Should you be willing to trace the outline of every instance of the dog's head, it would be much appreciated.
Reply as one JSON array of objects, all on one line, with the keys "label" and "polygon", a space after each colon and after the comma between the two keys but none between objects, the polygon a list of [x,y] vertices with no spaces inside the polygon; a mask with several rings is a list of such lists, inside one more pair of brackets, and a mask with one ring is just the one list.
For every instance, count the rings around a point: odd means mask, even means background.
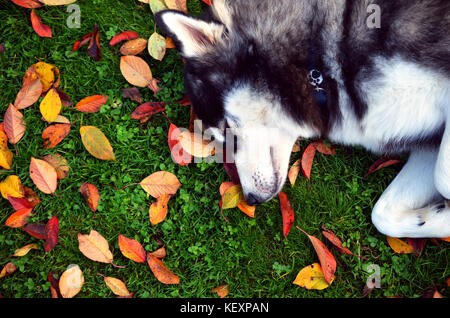
[{"label": "dog's head", "polygon": [[202,121],[203,125],[210,129],[216,140],[229,143],[230,133],[234,136],[235,144],[231,150],[234,154],[234,158],[247,202],[252,205],[260,204],[269,200],[281,190],[286,179],[291,151],[294,144],[298,137],[311,137],[316,134],[316,130],[304,124],[291,114],[297,110],[285,111],[294,103],[285,92],[292,90],[296,84],[282,78],[280,65],[269,59],[267,54],[257,39],[250,36],[236,25],[232,26],[231,15],[224,1],[215,1],[215,5],[212,9],[213,18],[200,18],[189,16],[180,12],[169,10],[160,12],[155,15],[157,24],[166,34],[172,38],[185,60],[185,71],[186,87],[197,117]]}]

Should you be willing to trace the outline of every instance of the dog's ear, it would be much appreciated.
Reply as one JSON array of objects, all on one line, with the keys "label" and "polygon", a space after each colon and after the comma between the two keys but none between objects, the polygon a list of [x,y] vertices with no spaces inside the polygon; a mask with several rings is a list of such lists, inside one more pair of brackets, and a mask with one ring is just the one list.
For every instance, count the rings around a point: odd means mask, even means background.
[{"label": "dog's ear", "polygon": [[224,25],[217,23],[204,21],[192,16],[187,15],[181,12],[172,10],[164,10],[155,14],[155,21],[159,28],[164,31],[167,35],[173,39],[177,47],[181,52],[184,57],[197,57],[202,55],[212,49],[223,34],[225,29]]}]

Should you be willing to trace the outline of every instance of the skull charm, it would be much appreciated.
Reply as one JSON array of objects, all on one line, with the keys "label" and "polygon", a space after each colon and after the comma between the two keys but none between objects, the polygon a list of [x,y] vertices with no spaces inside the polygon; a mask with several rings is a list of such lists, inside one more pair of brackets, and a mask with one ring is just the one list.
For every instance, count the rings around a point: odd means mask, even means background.
[{"label": "skull charm", "polygon": [[320,91],[324,89],[319,86],[323,83],[323,77],[320,71],[314,69],[309,72],[308,77],[309,83],[313,86],[316,91]]}]

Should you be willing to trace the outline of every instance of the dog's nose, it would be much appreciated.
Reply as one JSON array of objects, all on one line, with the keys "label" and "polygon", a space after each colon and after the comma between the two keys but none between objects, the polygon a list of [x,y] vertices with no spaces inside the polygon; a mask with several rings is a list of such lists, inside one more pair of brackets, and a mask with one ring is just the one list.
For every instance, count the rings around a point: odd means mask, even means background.
[{"label": "dog's nose", "polygon": [[264,200],[256,195],[252,193],[249,193],[246,197],[246,201],[248,205],[252,206],[256,206],[264,202]]}]

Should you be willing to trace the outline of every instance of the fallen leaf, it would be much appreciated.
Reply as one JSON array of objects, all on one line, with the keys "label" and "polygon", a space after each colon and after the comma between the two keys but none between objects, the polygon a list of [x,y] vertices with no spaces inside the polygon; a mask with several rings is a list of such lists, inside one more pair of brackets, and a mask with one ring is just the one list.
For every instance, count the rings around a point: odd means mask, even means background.
[{"label": "fallen leaf", "polygon": [[7,170],[11,168],[13,158],[13,154],[9,149],[7,144],[8,140],[8,137],[4,131],[0,130],[0,166]]},{"label": "fallen leaf", "polygon": [[11,204],[15,211],[28,208],[33,208],[30,204],[26,198],[15,198],[8,195],[7,196],[8,200]]},{"label": "fallen leaf", "polygon": [[141,58],[136,56],[128,55],[121,57],[120,65],[120,69],[122,74],[127,81],[131,84],[138,87],[147,87],[156,93],[161,89],[157,86],[158,80],[154,79],[150,68],[146,62]]},{"label": "fallen leaf", "polygon": [[55,168],[48,163],[48,162],[31,157],[31,160],[29,168],[30,176],[33,182],[40,191],[47,194],[52,194],[56,191],[57,185],[57,174]]},{"label": "fallen leaf", "polygon": [[180,144],[186,152],[190,154],[195,157],[202,158],[206,158],[214,154],[215,150],[215,143],[208,140],[203,140],[202,135],[193,133],[189,131],[182,131],[178,137]]},{"label": "fallen leaf", "polygon": [[111,40],[109,44],[112,46],[113,46],[125,40],[131,40],[139,38],[139,34],[133,31],[125,31],[115,35]]},{"label": "fallen leaf", "polygon": [[141,120],[146,118],[150,118],[152,115],[165,111],[165,103],[161,102],[147,102],[137,107],[133,113],[131,114],[131,118]]},{"label": "fallen leaf", "polygon": [[37,195],[32,189],[26,187],[22,187],[24,188],[25,197],[29,203],[33,208],[41,202],[41,201]]},{"label": "fallen leaf", "polygon": [[167,254],[166,255],[166,250],[165,246],[163,246],[158,249],[150,253],[149,254],[159,259],[161,259],[165,258]]},{"label": "fallen leaf", "polygon": [[56,66],[43,62],[38,62],[30,67],[26,72],[23,81],[23,85],[27,85],[28,82],[34,80],[38,77],[41,81],[42,85],[42,92],[46,92],[52,87],[56,88],[59,86],[60,78],[60,74],[59,70]]},{"label": "fallen leaf", "polygon": [[124,256],[138,263],[145,263],[146,261],[146,254],[145,250],[142,246],[137,240],[131,239],[128,238],[120,234],[119,235],[118,240],[118,244],[121,251]]},{"label": "fallen leaf", "polygon": [[413,249],[414,254],[418,257],[420,256],[427,242],[427,240],[422,238],[407,238],[407,241],[408,243]]},{"label": "fallen leaf", "polygon": [[162,36],[155,32],[150,36],[150,37],[148,41],[148,51],[150,55],[151,56],[155,59],[160,61],[164,58],[166,51],[166,41],[165,37]]},{"label": "fallen leaf", "polygon": [[334,257],[328,249],[320,240],[315,237],[310,235],[303,230],[299,227],[296,227],[301,231],[307,235],[311,242],[319,258],[322,270],[324,274],[325,281],[330,285],[335,275],[336,269],[336,261]]},{"label": "fallen leaf", "polygon": [[164,2],[168,9],[177,10],[185,13],[189,12],[187,10],[186,0],[164,0]]},{"label": "fallen leaf", "polygon": [[20,180],[18,176],[14,175],[10,175],[4,180],[0,183],[0,191],[2,195],[3,198],[8,199],[8,196],[15,198],[20,198],[24,197],[24,189]]},{"label": "fallen leaf", "polygon": [[222,197],[222,209],[225,209],[223,210],[234,208],[238,206],[238,204],[245,200],[241,185],[233,185],[226,190]]},{"label": "fallen leaf", "polygon": [[167,10],[168,9],[164,3],[164,1],[162,0],[149,0],[149,3],[151,10],[153,13],[154,14],[158,12],[163,10]]},{"label": "fallen leaf", "polygon": [[146,39],[140,38],[135,38],[137,39],[130,40],[123,44],[119,51],[120,51],[121,54],[126,55],[135,55],[139,54],[145,50],[147,46],[148,41]]},{"label": "fallen leaf", "polygon": [[92,156],[102,160],[115,160],[115,156],[112,148],[109,141],[106,137],[97,127],[91,126],[82,126],[80,129],[81,139],[82,137],[82,142],[84,146]]},{"label": "fallen leaf", "polygon": [[47,162],[52,166],[54,167],[57,174],[57,179],[61,180],[65,179],[68,175],[70,170],[70,168],[66,159],[60,155],[58,154],[51,154],[44,157],[43,156],[43,160]]},{"label": "fallen leaf", "polygon": [[2,278],[6,276],[10,275],[16,271],[17,270],[17,266],[13,263],[12,262],[8,262],[2,269],[0,272],[0,278]]},{"label": "fallen leaf", "polygon": [[142,102],[142,98],[138,88],[134,87],[130,87],[132,88],[124,88],[123,91],[123,96],[124,98],[128,98],[141,104]]},{"label": "fallen leaf", "polygon": [[255,206],[251,206],[247,204],[245,200],[244,200],[240,202],[237,207],[244,213],[248,216],[252,218],[256,217],[255,216],[256,208]]},{"label": "fallen leaf", "polygon": [[114,267],[113,260],[113,255],[109,249],[108,243],[104,237],[100,235],[97,231],[91,230],[90,235],[84,235],[78,232],[79,249],[86,257],[94,261],[112,264]]},{"label": "fallen leaf", "polygon": [[84,277],[82,271],[78,265],[70,265],[66,271],[62,274],[59,280],[59,289],[61,294],[63,298],[72,298],[76,296],[80,291],[84,283]]},{"label": "fallen leaf", "polygon": [[301,167],[304,175],[310,180],[310,178],[312,167],[316,151],[316,146],[312,143],[306,148],[302,156],[301,163]]},{"label": "fallen leaf", "polygon": [[102,275],[106,284],[111,290],[115,295],[122,296],[126,296],[130,295],[130,293],[127,288],[125,284],[119,279],[111,277],[106,277]]},{"label": "fallen leaf", "polygon": [[28,244],[16,250],[12,256],[19,257],[25,256],[31,249],[39,249],[39,246],[35,243],[30,243],[32,244]]},{"label": "fallen leaf", "polygon": [[409,254],[414,252],[414,250],[412,246],[405,242],[400,239],[386,236],[386,238],[389,245],[396,253],[403,254]]},{"label": "fallen leaf", "polygon": [[334,280],[334,275],[328,283],[325,277],[321,267],[319,263],[315,263],[302,269],[298,274],[296,278],[293,283],[309,290],[322,290],[328,287]]},{"label": "fallen leaf", "polygon": [[392,159],[388,157],[383,157],[379,159],[375,162],[375,163],[371,165],[368,172],[365,174],[363,178],[367,178],[370,174],[372,174],[377,171],[383,168],[400,163],[401,163],[401,161],[396,159]]},{"label": "fallen leaf", "polygon": [[287,196],[282,190],[279,194],[280,206],[282,215],[283,225],[283,233],[286,240],[294,221],[294,212],[292,208],[289,200]]},{"label": "fallen leaf", "polygon": [[42,84],[40,79],[38,78],[33,80],[26,83],[21,89],[18,93],[15,101],[14,106],[18,109],[23,109],[29,107],[37,101],[41,95],[42,91]]},{"label": "fallen leaf", "polygon": [[30,215],[32,213],[32,209],[30,208],[26,208],[15,212],[5,221],[5,225],[12,228],[19,228],[27,224],[27,219]]},{"label": "fallen leaf", "polygon": [[178,284],[181,282],[180,281],[179,277],[171,272],[160,259],[157,258],[148,253],[147,256],[147,262],[151,270],[155,276],[161,283],[168,284]]},{"label": "fallen leaf", "polygon": [[36,0],[10,0],[17,5],[21,6],[25,8],[31,9],[36,8],[40,8],[44,5],[43,4]]},{"label": "fallen leaf", "polygon": [[164,194],[174,195],[177,191],[181,184],[176,176],[170,172],[165,171],[161,171],[152,174],[140,182],[141,187],[149,194],[153,197],[157,199]]},{"label": "fallen leaf", "polygon": [[58,242],[59,228],[59,222],[57,216],[53,216],[47,223],[45,227],[46,239],[44,243],[44,248],[45,252],[48,252],[54,248]]},{"label": "fallen leaf", "polygon": [[170,199],[171,196],[167,194],[164,194],[159,197],[158,197],[157,201],[151,204],[149,211],[149,215],[151,224],[154,225],[161,223],[166,218],[168,210],[168,203]]},{"label": "fallen leaf", "polygon": [[3,123],[4,125],[4,129],[9,140],[13,144],[18,143],[25,133],[26,128],[26,124],[20,111],[15,108],[11,103],[4,115],[4,119]]},{"label": "fallen leaf", "polygon": [[109,97],[108,96],[100,95],[95,95],[84,98],[79,102],[78,102],[75,107],[78,111],[86,113],[96,113],[100,111],[101,107],[107,103]]},{"label": "fallen leaf", "polygon": [[32,26],[35,32],[41,37],[47,37],[51,38],[52,36],[52,32],[49,26],[43,24],[41,19],[37,14],[34,9],[32,9],[31,14],[31,20]]},{"label": "fallen leaf", "polygon": [[100,31],[99,31],[97,23],[95,23],[92,37],[90,38],[90,42],[87,51],[88,55],[96,61],[99,61],[102,57],[102,56],[99,39]]},{"label": "fallen leaf", "polygon": [[62,103],[58,93],[55,88],[51,88],[47,93],[43,99],[40,104],[40,111],[43,117],[47,122],[51,122],[55,121],[60,112],[62,107]]},{"label": "fallen leaf", "polygon": [[315,142],[313,143],[317,151],[318,151],[323,154],[328,155],[335,155],[335,149],[328,146],[322,142]]},{"label": "fallen leaf", "polygon": [[74,3],[78,0],[38,0],[41,2],[47,5],[52,6],[65,5]]},{"label": "fallen leaf", "polygon": [[34,237],[39,239],[43,239],[46,240],[47,238],[46,230],[46,226],[45,224],[33,223],[28,223],[21,229],[24,231],[28,233]]},{"label": "fallen leaf", "polygon": [[296,161],[290,169],[288,173],[288,177],[290,182],[293,187],[295,183],[297,178],[300,171],[301,159],[300,159]]},{"label": "fallen leaf", "polygon": [[43,149],[49,149],[54,147],[60,143],[69,133],[70,132],[71,124],[55,124],[48,126],[43,132],[41,137],[44,139]]},{"label": "fallen leaf", "polygon": [[169,130],[168,139],[169,148],[171,152],[171,154],[172,160],[182,166],[186,166],[190,164],[192,162],[193,158],[188,152],[184,150],[179,141],[178,138],[180,134],[180,131],[178,127],[171,123]]},{"label": "fallen leaf", "polygon": [[88,204],[90,209],[93,213],[97,211],[98,203],[100,199],[99,191],[95,185],[84,182],[86,183],[81,184],[80,191],[82,195],[85,199]]},{"label": "fallen leaf", "polygon": [[341,253],[346,254],[353,255],[363,259],[367,260],[367,258],[362,257],[355,254],[348,249],[349,248],[344,247],[342,242],[331,230],[327,229],[323,226],[322,227],[323,229],[322,234],[338,249]]},{"label": "fallen leaf", "polygon": [[176,48],[176,47],[173,41],[170,37],[166,37],[165,39],[166,45],[166,49],[172,49]]},{"label": "fallen leaf", "polygon": [[52,271],[48,274],[47,279],[50,284],[50,289],[52,297],[53,298],[62,298],[62,296],[59,289],[59,280],[60,279],[56,278],[56,273]]},{"label": "fallen leaf", "polygon": [[226,284],[222,285],[221,285],[213,289],[212,292],[217,294],[220,298],[224,298],[229,295],[228,285]]}]

